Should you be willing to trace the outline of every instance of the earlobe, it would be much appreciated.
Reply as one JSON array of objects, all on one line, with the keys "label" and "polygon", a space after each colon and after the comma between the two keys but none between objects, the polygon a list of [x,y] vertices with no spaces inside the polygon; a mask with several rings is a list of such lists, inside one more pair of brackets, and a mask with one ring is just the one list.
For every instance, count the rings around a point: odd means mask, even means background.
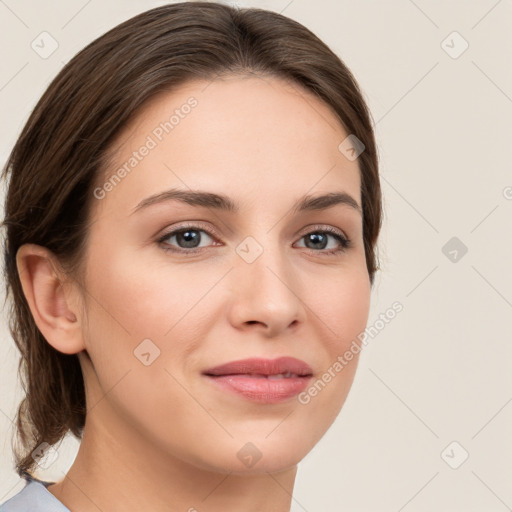
[{"label": "earlobe", "polygon": [[24,244],[18,250],[16,257],[16,263],[23,291],[35,322],[47,342],[59,351],[68,354],[77,353],[85,349],[80,323],[75,312],[68,302],[69,298],[64,293],[64,274],[57,270],[57,260],[53,253],[44,247],[33,244]]}]

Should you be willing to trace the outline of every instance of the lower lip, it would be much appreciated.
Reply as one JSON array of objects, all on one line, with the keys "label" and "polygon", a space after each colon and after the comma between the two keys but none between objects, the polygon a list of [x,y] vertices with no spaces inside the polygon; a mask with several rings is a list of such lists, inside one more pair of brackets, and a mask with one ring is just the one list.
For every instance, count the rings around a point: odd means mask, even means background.
[{"label": "lower lip", "polygon": [[262,403],[278,403],[289,399],[297,395],[306,388],[312,376],[310,376],[269,379],[265,377],[257,377],[240,374],[235,375],[206,376],[212,381],[222,388],[226,390],[235,392],[250,400]]}]

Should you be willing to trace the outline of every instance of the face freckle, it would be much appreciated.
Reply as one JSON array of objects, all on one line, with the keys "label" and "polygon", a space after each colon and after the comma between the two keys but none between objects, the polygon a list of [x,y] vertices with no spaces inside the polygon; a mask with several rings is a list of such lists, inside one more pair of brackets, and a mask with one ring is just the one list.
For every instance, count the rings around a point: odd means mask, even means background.
[{"label": "face freckle", "polygon": [[[328,370],[365,328],[369,310],[370,287],[364,252],[358,160],[348,160],[337,148],[347,134],[329,107],[299,87],[273,77],[233,76],[207,83],[191,82],[153,99],[118,136],[106,178],[135,157],[138,161],[107,192],[93,203],[91,230],[86,258],[88,291],[96,300],[87,302],[87,347],[95,371],[86,371],[91,395],[111,388],[95,414],[108,416],[123,432],[142,431],[157,449],[203,468],[219,468],[240,471],[240,459],[236,454],[248,438],[263,455],[260,470],[278,470],[297,463],[318,441],[333,422],[348,394],[357,364],[357,355],[305,404],[296,395],[267,404],[221,386],[204,373],[207,369],[240,359],[292,357],[305,362],[312,370],[310,385]],[[188,241],[201,230],[201,249],[188,254],[182,238],[166,237],[175,251],[165,251],[158,238],[184,226],[191,230]],[[305,241],[307,234],[324,232],[327,250]],[[350,246],[332,254],[324,253],[340,246],[336,233],[350,237]],[[326,207],[329,194],[337,194],[336,203]],[[294,208],[302,199],[304,208],[298,211]],[[269,436],[287,414],[289,418]],[[315,204],[310,199],[325,196]]]}]

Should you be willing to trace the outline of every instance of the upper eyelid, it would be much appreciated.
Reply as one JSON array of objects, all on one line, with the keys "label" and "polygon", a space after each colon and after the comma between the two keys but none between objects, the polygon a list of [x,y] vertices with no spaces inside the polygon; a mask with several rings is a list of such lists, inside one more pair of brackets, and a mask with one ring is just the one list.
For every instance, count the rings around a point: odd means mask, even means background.
[{"label": "upper eyelid", "polygon": [[170,229],[162,234],[159,238],[166,238],[178,232],[188,229],[192,229],[203,230],[210,236],[214,236],[218,238],[220,237],[216,230],[212,228],[202,224],[201,221],[196,221],[194,222],[186,223]]}]

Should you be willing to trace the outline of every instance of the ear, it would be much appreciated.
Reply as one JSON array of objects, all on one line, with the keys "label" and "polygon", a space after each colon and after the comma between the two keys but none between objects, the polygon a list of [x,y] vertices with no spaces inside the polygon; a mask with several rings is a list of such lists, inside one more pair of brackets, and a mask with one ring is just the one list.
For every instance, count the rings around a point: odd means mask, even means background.
[{"label": "ear", "polygon": [[40,331],[49,344],[62,353],[70,354],[77,353],[85,349],[77,307],[72,305],[78,304],[78,290],[76,286],[66,287],[68,298],[64,292],[68,281],[63,271],[58,270],[58,261],[54,254],[44,247],[33,244],[24,244],[17,250],[16,261],[17,267],[23,291],[35,322]]}]

